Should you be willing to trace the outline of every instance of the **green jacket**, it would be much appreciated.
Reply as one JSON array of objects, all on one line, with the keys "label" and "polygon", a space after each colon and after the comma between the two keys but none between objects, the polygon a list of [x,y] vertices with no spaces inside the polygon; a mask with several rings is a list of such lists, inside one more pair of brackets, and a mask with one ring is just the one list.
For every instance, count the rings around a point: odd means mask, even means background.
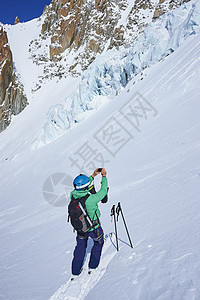
[{"label": "green jacket", "polygon": [[[101,214],[98,207],[98,202],[100,202],[107,194],[107,186],[108,186],[106,177],[102,177],[101,184],[101,189],[95,194],[90,194],[85,203],[87,211],[88,214],[91,220],[93,221],[97,219],[97,215],[99,219]],[[71,199],[72,194],[75,199],[77,198],[80,198],[88,194],[90,192],[87,190],[83,191],[79,191],[74,189],[71,193],[70,195],[70,199]],[[93,180],[94,180],[92,176],[90,176],[90,185]],[[97,226],[95,228],[99,226],[97,224]]]}]

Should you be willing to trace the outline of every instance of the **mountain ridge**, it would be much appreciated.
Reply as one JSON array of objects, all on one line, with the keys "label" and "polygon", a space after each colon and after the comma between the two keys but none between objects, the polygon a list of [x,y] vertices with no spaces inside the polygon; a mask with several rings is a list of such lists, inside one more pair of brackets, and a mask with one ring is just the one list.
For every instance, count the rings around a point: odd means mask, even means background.
[{"label": "mountain ridge", "polygon": [[[81,72],[87,69],[90,64],[95,60],[98,55],[110,49],[116,48],[117,49],[122,46],[130,47],[138,36],[152,19],[156,19],[164,13],[179,6],[189,0],[174,0],[169,2],[168,0],[136,0],[133,4],[127,0],[116,0],[111,2],[102,0],[89,1],[81,0],[52,0],[51,4],[45,7],[43,14],[38,20],[41,27],[40,33],[33,39],[29,41],[28,51],[30,60],[38,67],[37,76],[37,80],[28,92],[24,93],[24,82],[20,73],[14,72],[18,82],[15,86],[15,91],[17,86],[17,94],[8,90],[7,93],[10,97],[7,105],[2,105],[5,99],[0,99],[1,109],[0,119],[1,123],[0,132],[10,124],[13,115],[20,113],[31,100],[29,94],[34,93],[44,85],[46,81],[51,80],[55,77],[59,80],[70,75],[75,76],[80,76]],[[4,25],[4,31],[9,31],[13,26]],[[15,63],[15,61],[10,61],[10,69]],[[6,94],[7,85],[2,92]],[[22,26],[18,21],[15,26]],[[26,22],[23,26],[26,27]],[[14,52],[13,57],[16,57]]]}]

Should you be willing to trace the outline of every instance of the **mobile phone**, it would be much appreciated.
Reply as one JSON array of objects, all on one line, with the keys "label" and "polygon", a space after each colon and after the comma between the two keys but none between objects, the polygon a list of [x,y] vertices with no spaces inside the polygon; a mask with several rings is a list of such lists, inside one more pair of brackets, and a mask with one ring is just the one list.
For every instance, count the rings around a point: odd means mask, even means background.
[{"label": "mobile phone", "polygon": [[102,170],[102,168],[98,168],[98,172],[101,172]]}]

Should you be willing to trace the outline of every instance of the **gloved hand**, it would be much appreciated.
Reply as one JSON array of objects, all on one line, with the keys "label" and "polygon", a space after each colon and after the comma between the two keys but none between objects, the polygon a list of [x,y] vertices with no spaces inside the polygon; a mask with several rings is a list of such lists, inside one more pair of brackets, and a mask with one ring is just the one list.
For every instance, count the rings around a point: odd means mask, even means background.
[{"label": "gloved hand", "polygon": [[101,172],[98,171],[98,167],[93,173],[92,176],[93,178],[99,174]]},{"label": "gloved hand", "polygon": [[102,168],[101,173],[102,176],[105,177],[106,177],[107,174],[105,168]]}]

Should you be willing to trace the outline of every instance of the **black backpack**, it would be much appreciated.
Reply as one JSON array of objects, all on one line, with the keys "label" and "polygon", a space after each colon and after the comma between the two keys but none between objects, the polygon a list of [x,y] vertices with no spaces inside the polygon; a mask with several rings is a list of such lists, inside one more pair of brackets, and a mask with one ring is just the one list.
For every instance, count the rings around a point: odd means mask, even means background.
[{"label": "black backpack", "polygon": [[74,229],[77,231],[85,233],[89,231],[94,225],[92,221],[90,219],[88,215],[86,210],[85,203],[88,198],[90,195],[91,194],[87,194],[86,196],[79,198],[75,199],[72,195],[71,198],[71,200],[68,206],[68,214],[69,214],[68,218],[70,218],[71,223]]}]

